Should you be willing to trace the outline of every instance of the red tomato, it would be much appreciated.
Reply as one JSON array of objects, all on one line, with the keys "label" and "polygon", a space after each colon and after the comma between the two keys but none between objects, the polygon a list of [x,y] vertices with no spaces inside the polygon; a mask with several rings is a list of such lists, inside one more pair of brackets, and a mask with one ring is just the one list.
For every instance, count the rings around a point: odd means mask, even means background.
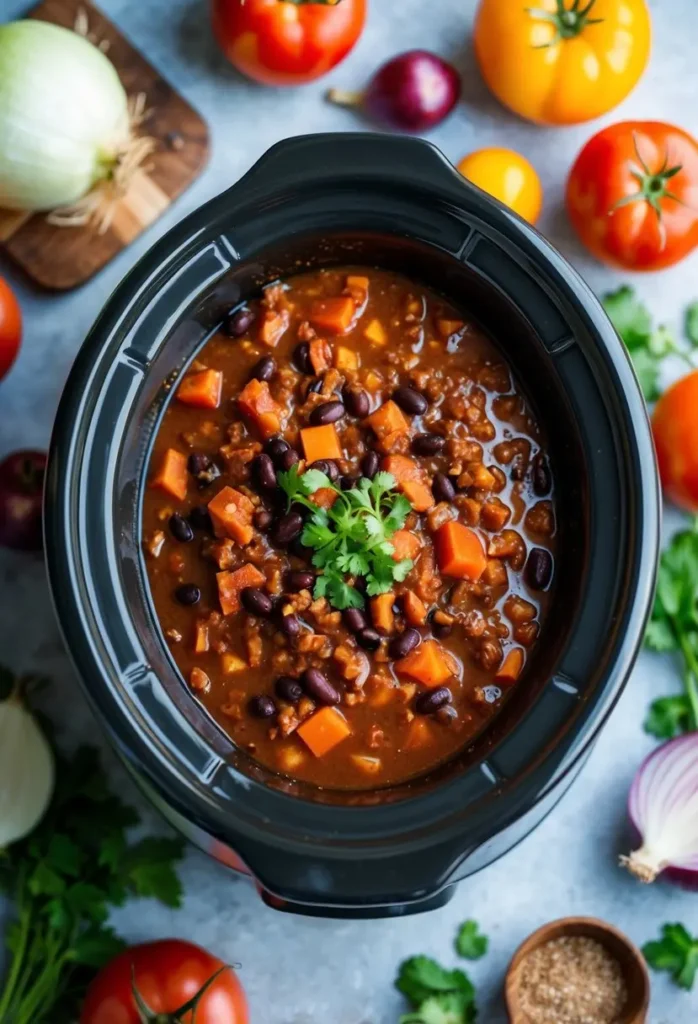
[{"label": "red tomato", "polygon": [[141,1024],[142,1018],[134,1000],[133,982],[140,997],[159,1024],[175,1023],[195,1024],[248,1024],[249,1019],[246,998],[233,968],[225,968],[197,1002],[195,1017],[191,1006],[183,1013],[185,1005],[192,1002],[213,975],[223,966],[222,962],[200,947],[185,941],[172,939],[134,946],[115,958],[101,970],[88,989],[81,1013],[80,1024]]},{"label": "red tomato", "polygon": [[269,85],[299,85],[314,79],[328,72],[346,56],[358,40],[365,22],[367,0],[315,0],[212,0],[212,14],[214,33],[224,53],[237,69],[254,80]]},{"label": "red tomato", "polygon": [[567,208],[571,221],[585,245],[603,262],[635,271],[657,270],[678,263],[698,245],[698,145],[693,137],[679,128],[660,122],[622,122],[603,129],[586,144],[573,167],[567,185]]},{"label": "red tomato", "polygon": [[0,276],[0,381],[13,364],[19,349],[22,332],[22,321],[19,303],[7,282]]},{"label": "red tomato", "polygon": [[662,484],[667,497],[681,507],[692,512],[698,512],[698,369],[679,380],[663,394],[656,406],[652,419],[653,429]]}]

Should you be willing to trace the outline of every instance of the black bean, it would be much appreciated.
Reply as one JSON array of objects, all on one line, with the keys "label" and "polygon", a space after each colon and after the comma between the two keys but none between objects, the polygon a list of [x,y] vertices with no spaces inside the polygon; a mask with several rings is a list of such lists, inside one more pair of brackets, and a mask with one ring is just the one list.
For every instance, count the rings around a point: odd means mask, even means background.
[{"label": "black bean", "polygon": [[190,583],[185,583],[177,587],[174,593],[175,599],[181,604],[185,606],[189,606],[197,604],[201,598],[201,593],[200,589],[197,585]]},{"label": "black bean", "polygon": [[305,397],[306,402],[310,394],[316,394],[321,392],[323,387],[323,382],[322,378],[315,378],[317,379],[311,380],[306,390]]},{"label": "black bean", "polygon": [[542,497],[548,494],[551,488],[551,477],[549,465],[547,460],[540,452],[536,457],[533,463],[532,476],[532,485],[534,493],[538,496]]},{"label": "black bean", "polygon": [[302,373],[309,375],[313,373],[313,367],[310,358],[310,346],[308,342],[301,342],[294,350],[292,357],[293,366]]},{"label": "black bean", "polygon": [[296,557],[305,561],[309,561],[313,554],[313,549],[307,547],[301,543],[300,537],[296,537],[288,544],[288,551]]},{"label": "black bean", "polygon": [[252,697],[248,704],[249,712],[255,717],[263,719],[271,718],[277,714],[277,710],[275,702],[271,697],[264,695]]},{"label": "black bean", "polygon": [[231,337],[240,337],[245,334],[254,322],[256,318],[254,313],[249,308],[241,308],[227,316],[224,327],[226,333]]},{"label": "black bean", "polygon": [[380,467],[380,457],[377,452],[371,450],[364,455],[361,461],[361,471],[364,476],[371,480],[375,477]]},{"label": "black bean", "polygon": [[273,605],[270,597],[258,588],[252,587],[246,587],[241,592],[240,596],[242,604],[246,611],[255,616],[266,617],[270,615],[273,609]]},{"label": "black bean", "polygon": [[343,398],[346,409],[350,415],[359,418],[365,418],[368,414],[370,410],[370,400],[368,395],[365,391],[347,387],[343,389]]},{"label": "black bean", "polygon": [[287,451],[290,449],[290,445],[282,437],[276,436],[270,439],[265,443],[264,450],[275,462]]},{"label": "black bean", "polygon": [[432,482],[432,489],[434,497],[437,502],[452,502],[456,495],[456,491],[453,483],[449,477],[439,472],[434,475]]},{"label": "black bean", "polygon": [[339,481],[339,484],[342,491],[348,491],[354,488],[357,482],[358,478],[353,477],[348,475],[342,475]]},{"label": "black bean", "polygon": [[329,460],[321,459],[322,460],[317,460],[308,467],[324,473],[332,482],[336,482],[339,477],[339,470],[336,464],[333,460]]},{"label": "black bean", "polygon": [[458,711],[451,705],[447,704],[438,709],[435,715],[436,719],[441,723],[445,725],[450,725],[458,719]]},{"label": "black bean", "polygon": [[262,508],[256,511],[254,515],[254,522],[257,529],[261,531],[267,530],[273,521],[273,516],[271,512],[266,509]]},{"label": "black bean", "polygon": [[348,629],[353,632],[357,633],[367,628],[367,621],[365,615],[360,609],[354,608],[349,608],[343,612],[343,620]]},{"label": "black bean", "polygon": [[375,629],[371,628],[366,628],[357,633],[356,638],[359,645],[366,650],[371,651],[375,651],[380,647],[381,641],[381,637]]},{"label": "black bean", "polygon": [[392,396],[393,401],[405,412],[411,415],[422,415],[427,411],[429,403],[425,397],[413,388],[407,386],[403,386],[395,390]]},{"label": "black bean", "polygon": [[295,511],[291,511],[276,521],[272,529],[272,539],[275,544],[280,545],[286,545],[296,538],[301,532],[303,528],[303,519],[299,512]]},{"label": "black bean", "polygon": [[446,687],[439,687],[420,694],[415,702],[415,709],[419,714],[426,715],[432,714],[452,701],[452,695],[450,690]]},{"label": "black bean", "polygon": [[192,507],[188,517],[189,522],[194,529],[212,533],[213,527],[210,514],[206,505]]},{"label": "black bean", "polygon": [[300,620],[296,614],[292,613],[281,617],[280,626],[282,632],[290,639],[295,639],[299,634],[301,630]]},{"label": "black bean", "polygon": [[301,678],[301,684],[306,694],[318,703],[325,705],[337,705],[340,701],[340,694],[333,685],[329,681],[322,672],[315,668],[309,668],[303,674]]},{"label": "black bean", "polygon": [[388,649],[389,657],[394,660],[398,660],[404,658],[421,643],[421,636],[417,629],[412,628],[408,628],[400,635],[391,640]]},{"label": "black bean", "polygon": [[417,455],[427,456],[437,454],[441,452],[445,446],[446,440],[443,436],[432,433],[423,433],[415,436],[411,444],[412,452]]},{"label": "black bean", "polygon": [[267,356],[262,358],[255,364],[250,372],[250,378],[266,382],[270,381],[276,371],[276,362],[272,356]]},{"label": "black bean", "polygon": [[276,680],[275,687],[275,692],[280,699],[285,702],[294,705],[300,701],[303,695],[303,690],[299,682],[295,678],[285,675],[280,677]]},{"label": "black bean", "polygon": [[315,575],[313,572],[300,570],[292,570],[287,574],[286,581],[286,587],[289,592],[293,593],[297,593],[303,590],[311,590],[315,582]]},{"label": "black bean", "polygon": [[309,417],[309,421],[311,425],[326,425],[334,423],[340,419],[345,415],[345,408],[342,402],[337,400],[333,400],[317,406],[312,411]]},{"label": "black bean", "polygon": [[553,571],[553,560],[549,551],[542,548],[532,548],[528,556],[525,568],[525,579],[530,588],[537,591],[543,591],[547,589],[550,583]]},{"label": "black bean", "polygon": [[290,470],[292,466],[299,462],[300,457],[297,451],[292,448],[290,448],[280,456],[278,461],[280,468],[284,471]]},{"label": "black bean", "polygon": [[218,478],[221,476],[221,472],[218,466],[212,462],[209,468],[204,472],[197,475],[197,485],[200,490],[204,489],[214,482]]},{"label": "black bean", "polygon": [[212,463],[211,457],[203,453],[193,453],[188,457],[187,466],[189,473],[196,477],[205,472],[209,469]]},{"label": "black bean", "polygon": [[515,482],[518,482],[523,480],[525,476],[525,463],[521,456],[517,455],[511,462],[510,471],[510,479]]},{"label": "black bean", "polygon": [[170,531],[175,539],[182,543],[187,543],[193,540],[194,534],[192,527],[183,516],[178,513],[174,513],[170,518],[168,523]]},{"label": "black bean", "polygon": [[272,459],[269,455],[262,453],[254,458],[251,467],[255,478],[259,486],[264,489],[269,490],[276,488],[277,484],[277,480],[276,473]]},{"label": "black bean", "polygon": [[451,634],[453,628],[453,624],[448,622],[441,622],[436,619],[433,613],[430,617],[431,628],[433,636],[439,639],[443,639],[447,637]]}]

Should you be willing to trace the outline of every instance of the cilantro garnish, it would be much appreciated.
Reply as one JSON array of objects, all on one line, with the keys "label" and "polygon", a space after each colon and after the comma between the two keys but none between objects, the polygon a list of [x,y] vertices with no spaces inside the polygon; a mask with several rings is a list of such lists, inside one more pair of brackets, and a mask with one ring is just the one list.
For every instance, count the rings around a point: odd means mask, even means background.
[{"label": "cilantro garnish", "polygon": [[0,986],[0,1020],[19,1024],[33,1024],[49,1020],[54,1024],[76,1019],[79,1003],[95,971],[124,948],[126,944],[106,922],[112,907],[122,905],[129,896],[155,897],[171,908],[180,906],[182,890],[174,866],[183,854],[184,843],[180,838],[148,837],[129,843],[125,831],[138,823],[138,815],[111,792],[96,750],[82,747],[70,760],[57,755],[56,787],[50,807],[40,825],[27,838],[0,852],[0,887],[14,903],[15,918],[5,933],[9,962],[6,976]]},{"label": "cilantro garnish", "polygon": [[[314,592],[315,598],[326,597],[336,609],[359,608],[364,606],[364,596],[347,580],[364,576],[368,595],[373,596],[388,592],[395,582],[404,580],[414,564],[411,559],[393,560],[394,549],[389,539],[402,527],[411,508],[409,501],[395,490],[397,481],[390,473],[380,472],[371,480],[362,477],[355,487],[345,492],[337,488],[323,472],[311,469],[300,474],[296,465],[288,471],[279,473],[276,479],[288,497],[288,504],[301,504],[313,513],[306,523],[301,538],[302,544],[314,551],[312,564],[323,571],[316,581]],[[332,489],[336,494],[336,499],[331,509],[320,508],[309,499],[319,489]]]},{"label": "cilantro garnish", "polygon": [[659,699],[652,704],[644,726],[646,731],[661,739],[666,739],[698,729],[698,517],[689,528],[676,534],[661,557],[655,603],[645,639],[646,646],[657,652],[678,653],[683,663],[684,694]]},{"label": "cilantro garnish", "polygon": [[480,934],[478,924],[473,920],[467,920],[460,927],[455,942],[456,951],[460,957],[470,960],[477,960],[486,954],[488,947],[488,937]]},{"label": "cilantro garnish", "polygon": [[678,986],[690,991],[693,987],[698,971],[698,938],[693,938],[682,924],[665,924],[662,928],[662,936],[660,940],[650,942],[644,945],[642,952],[649,965],[656,971],[668,971]]}]

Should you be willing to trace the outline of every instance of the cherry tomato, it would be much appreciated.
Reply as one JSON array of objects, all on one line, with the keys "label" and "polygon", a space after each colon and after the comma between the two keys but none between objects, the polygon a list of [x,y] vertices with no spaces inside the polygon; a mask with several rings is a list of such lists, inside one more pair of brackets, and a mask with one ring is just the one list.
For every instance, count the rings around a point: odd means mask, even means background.
[{"label": "cherry tomato", "polygon": [[534,225],[541,211],[543,194],[540,180],[535,170],[526,158],[511,149],[492,147],[473,152],[460,161],[457,168],[467,179],[509,207],[530,223]]},{"label": "cherry tomato", "polygon": [[[186,941],[171,939],[134,946],[116,957],[101,970],[88,989],[81,1013],[80,1024],[141,1024],[143,1017],[137,1006],[134,994],[134,984],[139,997],[159,1024],[210,1024],[249,1024],[246,997],[234,971],[202,948]],[[218,971],[222,971],[204,992],[205,985]]]},{"label": "cherry tomato", "polygon": [[652,419],[653,430],[662,484],[667,497],[681,507],[695,513],[698,509],[698,369],[679,380],[663,394],[656,406]]},{"label": "cherry tomato", "polygon": [[41,549],[43,545],[42,518],[43,491],[46,463],[46,453],[28,450],[15,452],[0,462],[0,545],[10,548],[29,551]]},{"label": "cherry tomato", "polygon": [[19,349],[22,332],[22,321],[19,303],[7,282],[0,276],[0,380],[4,377],[14,362]]},{"label": "cherry tomato", "polygon": [[212,0],[212,14],[214,33],[225,55],[238,70],[256,81],[270,85],[298,85],[312,80],[328,72],[348,54],[358,40],[365,23],[367,0],[235,0]]},{"label": "cherry tomato", "polygon": [[656,270],[676,264],[698,245],[698,143],[682,129],[660,122],[622,122],[603,129],[585,145],[573,167],[568,180],[566,202],[570,218],[584,244],[601,260],[615,266],[636,271]]},{"label": "cherry tomato", "polygon": [[575,124],[598,117],[617,106],[636,85],[646,66],[650,54],[651,22],[646,0],[534,0],[481,0],[476,17],[474,32],[475,51],[485,82],[500,102],[524,118],[544,124]]}]

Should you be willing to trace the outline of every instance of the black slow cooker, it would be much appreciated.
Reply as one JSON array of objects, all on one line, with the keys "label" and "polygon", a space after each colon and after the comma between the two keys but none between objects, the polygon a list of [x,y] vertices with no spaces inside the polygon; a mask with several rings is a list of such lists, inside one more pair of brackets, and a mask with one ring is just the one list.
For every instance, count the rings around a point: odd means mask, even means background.
[{"label": "black slow cooker", "polygon": [[[658,546],[659,502],[654,456],[644,402],[623,346],[590,290],[558,253],[529,226],[462,178],[435,148],[424,142],[400,137],[342,134],[301,137],[276,145],[238,184],[185,219],[148,253],[117,288],[88,337],[66,385],[53,437],[47,490],[46,546],[53,596],[65,639],[93,708],[142,788],[173,824],[214,857],[253,876],[266,900],[283,909],[326,915],[399,915],[445,902],[455,882],[505,853],[540,821],[570,784],[617,699],[636,658],[651,602]],[[149,450],[173,384],[230,308],[268,281],[303,267],[363,262],[398,270],[443,293],[480,322],[506,354],[547,432],[558,497],[560,559],[550,615],[525,685],[518,686],[493,724],[468,749],[427,777],[366,795],[302,787],[253,763],[235,747],[191,695],[169,654],[151,605],[141,552],[140,509]]]}]

